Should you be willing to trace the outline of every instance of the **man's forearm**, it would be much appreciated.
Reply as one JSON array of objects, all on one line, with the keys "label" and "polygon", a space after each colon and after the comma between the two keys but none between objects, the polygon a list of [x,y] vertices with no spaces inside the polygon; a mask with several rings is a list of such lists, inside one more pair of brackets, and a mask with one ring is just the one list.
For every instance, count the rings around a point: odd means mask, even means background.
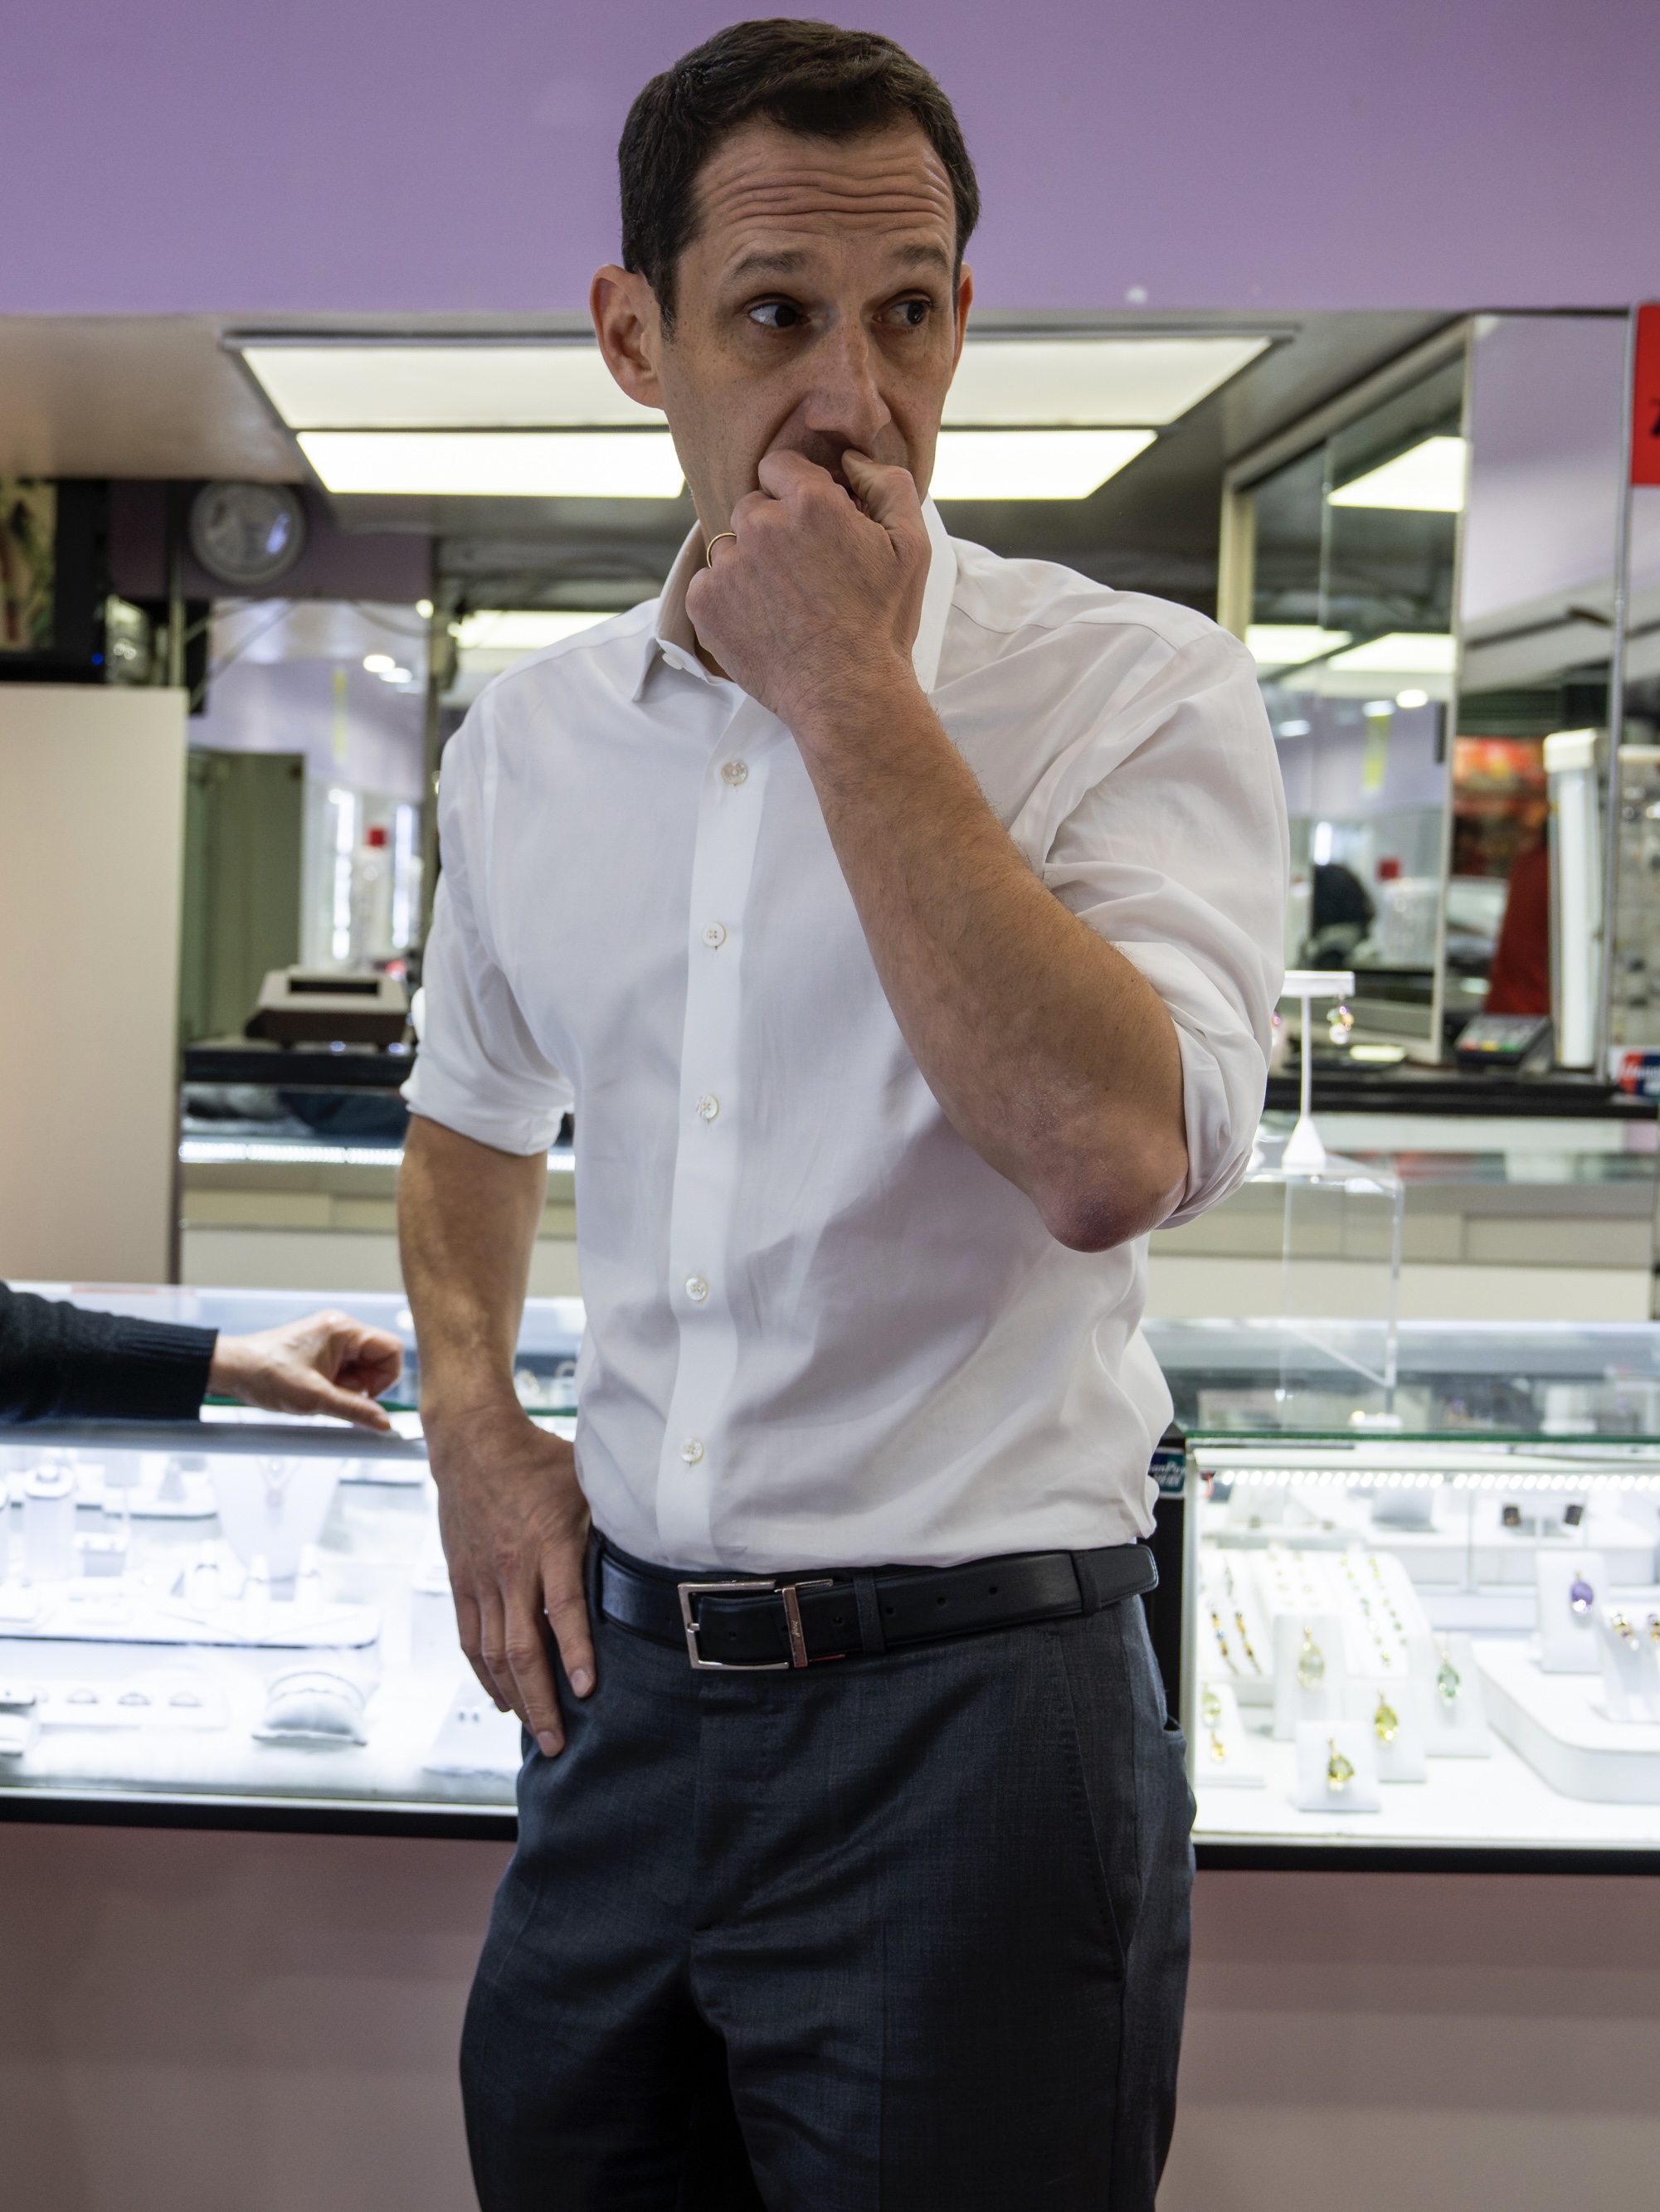
[{"label": "man's forearm", "polygon": [[518,1410],[512,1385],[514,1357],[536,1233],[545,1200],[547,1165],[540,1155],[523,1157],[501,1153],[417,1115],[410,1121],[399,1182],[399,1230],[404,1279],[421,1351],[423,1418],[430,1429],[454,1419]]},{"label": "man's forearm", "polygon": [[825,702],[795,731],[885,990],[911,1051],[954,1127],[992,1165],[1029,1194],[1061,1242],[1099,1249],[1153,1226],[1178,1200],[1187,1171],[1180,1052],[1168,1011],[1134,966],[1061,906],[1028,868],[910,677],[903,668]]}]

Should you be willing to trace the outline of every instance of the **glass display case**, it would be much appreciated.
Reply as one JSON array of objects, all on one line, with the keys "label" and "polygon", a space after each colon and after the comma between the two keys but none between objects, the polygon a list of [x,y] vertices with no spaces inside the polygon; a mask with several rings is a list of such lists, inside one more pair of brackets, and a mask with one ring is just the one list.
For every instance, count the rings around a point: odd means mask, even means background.
[{"label": "glass display case", "polygon": [[[354,1295],[353,1310],[404,1337],[410,1364],[390,1400],[396,1434],[375,1437],[330,1421],[283,1421],[211,1403],[198,1424],[45,1423],[0,1431],[0,1812],[60,1818],[68,1811],[255,1818],[281,1825],[386,1826],[478,1832],[510,1829],[520,1751],[518,1722],[496,1711],[461,1657],[415,1401],[419,1380],[409,1314],[398,1297]],[[532,1301],[521,1334],[515,1386],[532,1415],[569,1434],[582,1311],[577,1301]],[[245,1331],[313,1309],[315,1298],[274,1291],[84,1291],[38,1285],[89,1306]]]},{"label": "glass display case", "polygon": [[1366,1846],[1420,1855],[1642,1854],[1660,1850],[1660,1333],[1650,1327],[1401,1325],[1393,1388],[1382,1386],[1382,1331],[1371,1325],[1189,1324],[1149,1328],[1188,1430],[1183,1716],[1189,1730],[1201,1850],[1226,1863]]},{"label": "glass display case", "polygon": [[510,1809],[519,1755],[517,1722],[498,1714],[461,1660],[437,1529],[435,1492],[419,1446],[273,1424],[204,1423],[202,1433],[89,1424],[0,1448],[9,1498],[0,1601],[0,1791],[60,1806],[65,1798],[202,1805],[378,1808],[496,1814]]},{"label": "glass display case", "polygon": [[[1149,1322],[1146,1334],[1170,1382],[1182,1441],[1161,1453],[1156,1644],[1189,1736],[1201,1863],[1303,1863],[1310,1853],[1377,1851],[1401,1864],[1451,1859],[1660,1863],[1660,1326],[1398,1323],[1327,1319]],[[170,1819],[508,1832],[519,1731],[477,1690],[459,1653],[410,1370],[393,1397],[395,1434],[386,1439],[212,1405],[197,1425],[47,1424],[6,1431],[0,1582],[0,1816]],[[528,1302],[515,1383],[532,1417],[573,1431],[581,1302]],[[244,1329],[292,1316],[311,1302],[286,1291],[81,1291],[82,1303]],[[356,1309],[410,1339],[407,1311],[397,1297],[357,1297]]]}]

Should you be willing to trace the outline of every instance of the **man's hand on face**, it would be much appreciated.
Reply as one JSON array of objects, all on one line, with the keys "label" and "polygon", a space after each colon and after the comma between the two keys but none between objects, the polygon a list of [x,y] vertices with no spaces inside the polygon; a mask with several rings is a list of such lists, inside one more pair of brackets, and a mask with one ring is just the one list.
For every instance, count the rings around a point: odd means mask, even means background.
[{"label": "man's hand on face", "polygon": [[733,681],[784,721],[803,744],[833,738],[836,708],[913,679],[911,658],[930,562],[930,542],[915,483],[909,471],[848,451],[842,465],[851,496],[828,471],[795,452],[781,451],[763,456],[757,471],[762,488],[737,502],[730,526],[734,536],[714,542],[712,562],[689,586],[685,607],[701,641]]},{"label": "man's hand on face", "polygon": [[564,1735],[547,1639],[550,1625],[572,1691],[581,1698],[593,1687],[595,1669],[583,1574],[589,1527],[588,1510],[577,1481],[573,1446],[514,1412],[466,1424],[453,1434],[429,1437],[430,1456],[440,1493],[440,1519],[462,1647],[479,1680],[502,1711],[514,1711],[550,1758],[563,1748]]}]

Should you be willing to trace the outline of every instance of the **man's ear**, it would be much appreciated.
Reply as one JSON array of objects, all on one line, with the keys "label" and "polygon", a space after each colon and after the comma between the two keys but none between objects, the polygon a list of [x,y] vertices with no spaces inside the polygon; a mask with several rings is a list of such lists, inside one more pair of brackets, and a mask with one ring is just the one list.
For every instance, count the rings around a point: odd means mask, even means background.
[{"label": "man's ear", "polygon": [[958,285],[955,306],[956,333],[952,373],[959,363],[965,339],[967,324],[974,292],[974,286],[971,269],[965,263],[961,270]]},{"label": "man's ear", "polygon": [[590,310],[599,348],[615,381],[629,397],[642,405],[661,410],[664,404],[657,367],[662,340],[660,315],[653,289],[643,276],[609,264],[596,272],[590,291]]}]

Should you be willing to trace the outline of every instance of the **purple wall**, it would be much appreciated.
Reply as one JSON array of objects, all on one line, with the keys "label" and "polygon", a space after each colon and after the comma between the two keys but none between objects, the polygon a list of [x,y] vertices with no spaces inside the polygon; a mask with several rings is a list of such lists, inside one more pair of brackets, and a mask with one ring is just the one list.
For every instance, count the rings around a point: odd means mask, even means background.
[{"label": "purple wall", "polygon": [[[1150,307],[1308,308],[1613,304],[1660,289],[1660,131],[1654,121],[1653,0],[1173,0],[1132,8],[1122,0],[970,0],[956,7],[877,0],[848,15],[899,37],[933,69],[958,102],[983,176],[988,214],[974,253],[983,304],[1003,308],[1117,307],[1139,287]],[[0,312],[529,312],[580,308],[593,267],[615,250],[613,144],[639,82],[733,13],[704,0],[9,0],[4,32],[9,219],[0,228]]]}]

